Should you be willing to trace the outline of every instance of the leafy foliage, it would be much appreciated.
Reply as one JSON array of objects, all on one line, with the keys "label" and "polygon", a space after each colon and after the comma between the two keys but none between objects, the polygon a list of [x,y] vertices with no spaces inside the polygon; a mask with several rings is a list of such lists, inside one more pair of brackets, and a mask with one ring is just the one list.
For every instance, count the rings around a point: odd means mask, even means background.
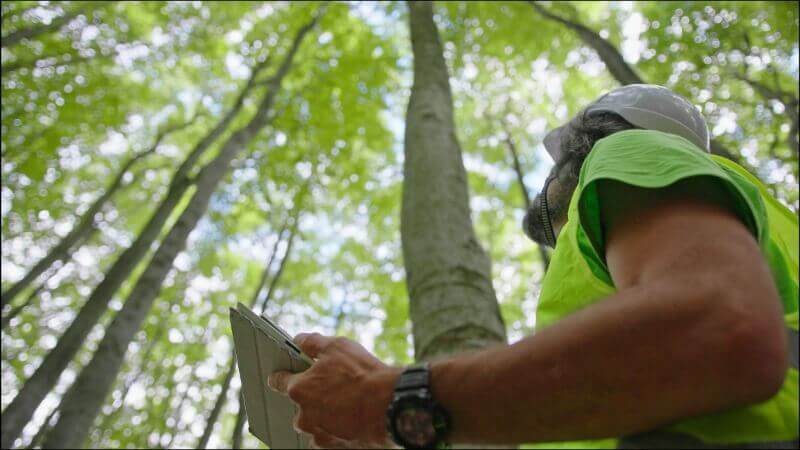
[{"label": "leafy foliage", "polygon": [[[410,51],[404,5],[397,3],[330,3],[311,44],[302,48],[278,98],[276,120],[251,143],[212,198],[208,213],[192,234],[163,285],[155,306],[128,352],[126,364],[86,444],[92,447],[194,446],[219,392],[231,344],[226,308],[251,297],[279,231],[297,217],[298,237],[267,311],[290,332],[316,331],[359,339],[385,361],[401,365],[413,360],[399,228],[402,162],[402,116],[410,86]],[[319,2],[50,2],[12,1],[2,3],[2,35],[31,35],[2,47],[2,282],[5,290],[65,235],[129,157],[151,146],[160,130],[198,115],[194,124],[165,138],[152,156],[136,164],[122,189],[96,217],[97,230],[68,261],[51,269],[40,281],[45,288],[2,332],[2,404],[4,408],[58,338],[116,256],[131,243],[165,193],[171,175],[200,137],[226,112],[257,61],[270,56],[269,76],[285,50],[287,35],[303,23]],[[458,131],[469,176],[472,214],[478,236],[492,257],[494,283],[511,340],[530,334],[543,267],[539,251],[519,232],[524,204],[509,152],[509,141],[516,145],[530,195],[540,188],[550,164],[540,144],[545,133],[603,92],[617,85],[594,53],[570,30],[537,14],[527,2],[441,2],[435,12],[450,70]],[[798,154],[790,139],[798,105],[798,9],[794,2],[544,2],[544,6],[606,36],[646,80],[668,86],[693,100],[708,117],[712,134],[741,155],[785,204],[798,211]],[[144,260],[115,296],[110,308],[56,388],[39,409],[18,443],[27,446],[96,345],[146,264]],[[239,405],[237,377],[209,445],[229,447]],[[256,102],[249,99],[229,129],[239,129],[255,112]],[[245,432],[245,447],[261,445]],[[216,156],[217,144],[196,167]],[[24,300],[25,292],[3,314]]]}]

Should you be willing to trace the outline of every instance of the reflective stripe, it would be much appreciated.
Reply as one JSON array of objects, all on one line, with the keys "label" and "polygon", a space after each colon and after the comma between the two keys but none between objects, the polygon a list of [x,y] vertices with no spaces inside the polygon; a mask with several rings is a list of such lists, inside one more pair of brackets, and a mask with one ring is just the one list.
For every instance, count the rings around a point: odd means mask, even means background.
[{"label": "reflective stripe", "polygon": [[[647,432],[620,438],[617,445],[618,449],[658,449],[679,448],[712,449],[720,448],[727,449],[795,449],[800,448],[800,441],[796,440],[790,441],[778,441],[724,445],[717,443],[708,443],[688,434],[679,432],[654,430],[656,431]],[[789,339],[788,351],[790,367],[797,369],[798,363],[800,342],[799,341],[798,331],[786,326]]]}]

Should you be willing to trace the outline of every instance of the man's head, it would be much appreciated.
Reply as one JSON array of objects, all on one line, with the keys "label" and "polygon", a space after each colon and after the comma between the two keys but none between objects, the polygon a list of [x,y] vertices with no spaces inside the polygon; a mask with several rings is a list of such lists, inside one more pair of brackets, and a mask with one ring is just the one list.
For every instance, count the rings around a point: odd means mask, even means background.
[{"label": "man's head", "polygon": [[523,221],[523,229],[532,240],[543,245],[554,246],[556,237],[567,219],[567,209],[578,180],[581,167],[586,157],[598,140],[617,132],[635,128],[655,130],[678,135],[688,140],[705,151],[709,151],[709,139],[707,125],[701,113],[688,101],[666,88],[655,85],[634,84],[624,86],[606,93],[581,111],[565,125],[551,131],[544,139],[545,147],[554,160],[555,164],[542,190],[530,206]]}]

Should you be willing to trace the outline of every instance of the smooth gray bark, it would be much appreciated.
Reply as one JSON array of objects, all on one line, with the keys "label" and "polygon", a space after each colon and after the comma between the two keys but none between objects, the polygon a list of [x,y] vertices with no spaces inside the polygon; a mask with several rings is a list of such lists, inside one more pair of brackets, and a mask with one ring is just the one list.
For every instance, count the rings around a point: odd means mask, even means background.
[{"label": "smooth gray bark", "polygon": [[48,392],[54,387],[60,376],[106,309],[113,295],[149,250],[152,244],[157,238],[163,226],[192,183],[189,174],[195,163],[222,134],[241,109],[245,99],[254,85],[257,76],[265,65],[258,65],[231,108],[210,132],[202,138],[176,171],[171,181],[167,194],[131,246],[121,253],[106,273],[104,279],[97,285],[80,311],[69,327],[59,339],[56,346],[46,356],[40,365],[2,414],[2,434],[0,438],[0,448],[10,448]]},{"label": "smooth gray bark", "polygon": [[[231,382],[236,369],[236,358],[232,347],[229,358],[230,361],[228,370],[223,380],[221,391],[206,421],[206,425],[203,433],[196,447],[198,449],[205,449],[227,398],[227,392],[230,387]],[[287,227],[285,223],[278,235],[267,262],[261,275],[259,282],[247,306],[252,309],[265,285],[278,250],[278,246],[282,241],[283,235]],[[288,249],[291,247],[287,247],[287,251],[281,261],[280,266],[282,269],[288,256]],[[272,292],[271,289],[264,301],[264,305],[268,302]],[[289,243],[290,246],[293,238],[294,228]],[[277,277],[283,270],[279,270]]]},{"label": "smooth gray bark", "polygon": [[401,219],[401,234],[416,358],[420,360],[506,342],[505,328],[491,280],[490,260],[477,241],[471,222],[467,179],[453,121],[452,101],[447,70],[430,2],[409,2],[411,40],[414,59],[414,79],[406,117],[404,174]]},{"label": "smooth gray bark", "polygon": [[[647,83],[638,74],[624,59],[619,50],[595,31],[576,21],[559,16],[546,9],[535,1],[527,2],[541,15],[546,18],[557,22],[576,32],[583,42],[595,50],[614,78],[622,85]],[[710,143],[710,149],[712,153],[725,157],[742,165],[741,158],[737,157],[723,144],[713,138]]]},{"label": "smooth gray bark", "polygon": [[99,196],[86,212],[77,221],[77,225],[63,238],[39,261],[27,272],[25,276],[0,295],[0,307],[4,306],[37,279],[40,275],[57,262],[66,260],[76,248],[76,244],[95,229],[95,216],[108,203],[111,198],[123,185],[124,177],[135,163],[154,153],[164,138],[170,134],[185,128],[192,124],[196,118],[185,123],[170,127],[158,133],[154,143],[148,149],[137,154],[127,160],[122,166],[113,180],[103,194]]},{"label": "smooth gray bark", "polygon": [[247,125],[233,133],[223,146],[218,155],[199,172],[195,181],[196,189],[187,206],[163,240],[120,311],[113,320],[92,359],[82,371],[61,402],[62,415],[44,442],[43,448],[76,448],[82,445],[97,414],[119,370],[128,345],[148,312],[176,256],[186,246],[186,239],[206,211],[211,195],[227,172],[234,157],[244,149],[255,136],[272,118],[269,114],[283,80],[304,37],[315,25],[320,16],[316,16],[300,29],[276,74],[269,81],[267,90],[254,116]]}]

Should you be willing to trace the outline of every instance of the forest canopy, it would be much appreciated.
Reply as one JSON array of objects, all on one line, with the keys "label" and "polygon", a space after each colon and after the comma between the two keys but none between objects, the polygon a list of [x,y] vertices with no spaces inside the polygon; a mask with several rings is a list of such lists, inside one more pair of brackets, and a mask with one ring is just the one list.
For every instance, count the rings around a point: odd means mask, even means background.
[{"label": "forest canopy", "polygon": [[[2,372],[3,446],[37,447],[49,442],[73,442],[90,448],[263,447],[245,428],[227,309],[241,301],[267,313],[291,333],[314,331],[353,338],[389,364],[404,365],[416,359],[401,238],[405,115],[414,76],[406,6],[401,2],[227,2],[3,1],[2,6],[2,164]],[[534,332],[537,300],[549,253],[525,238],[520,226],[525,210],[554,164],[543,148],[543,136],[603,93],[625,83],[651,83],[666,86],[690,100],[707,118],[714,153],[735,160],[763,182],[778,201],[798,213],[798,5],[794,2],[475,2],[435,2],[434,13],[450,78],[454,119],[468,184],[469,213],[477,240],[491,260],[491,280],[509,343]]]}]

